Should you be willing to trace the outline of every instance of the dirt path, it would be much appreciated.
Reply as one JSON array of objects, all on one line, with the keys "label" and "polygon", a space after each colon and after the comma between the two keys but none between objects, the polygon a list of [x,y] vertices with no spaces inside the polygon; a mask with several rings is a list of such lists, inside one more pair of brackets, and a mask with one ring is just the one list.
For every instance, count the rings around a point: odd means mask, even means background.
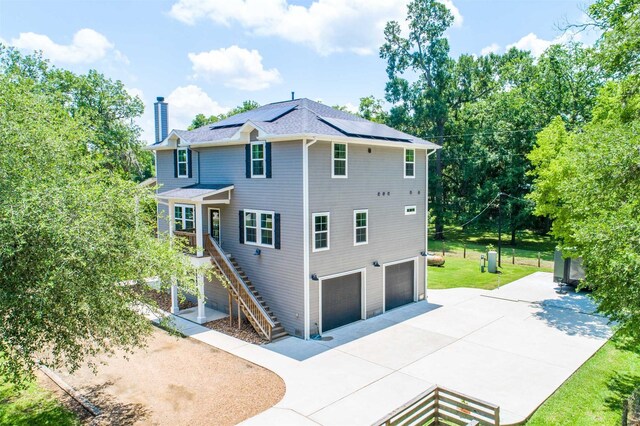
[{"label": "dirt path", "polygon": [[233,425],[257,414],[276,404],[284,396],[285,386],[281,378],[272,372],[228,353],[214,348],[192,339],[172,337],[160,329],[156,329],[149,341],[148,347],[128,356],[128,361],[120,353],[114,358],[97,358],[109,364],[99,366],[97,376],[86,367],[70,375],[62,373],[61,377],[101,409],[103,413],[94,424],[123,425],[142,424],[165,425]]}]

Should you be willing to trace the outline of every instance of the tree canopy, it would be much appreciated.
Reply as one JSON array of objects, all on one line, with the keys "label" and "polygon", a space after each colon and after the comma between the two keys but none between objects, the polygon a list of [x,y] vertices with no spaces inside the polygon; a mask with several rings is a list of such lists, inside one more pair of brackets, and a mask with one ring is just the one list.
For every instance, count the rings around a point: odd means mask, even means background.
[{"label": "tree canopy", "polygon": [[254,101],[250,100],[245,100],[241,105],[237,106],[229,111],[229,112],[217,115],[212,115],[208,117],[201,113],[196,115],[189,126],[187,130],[193,130],[197,128],[217,122],[237,114],[249,111],[260,107],[260,104]]},{"label": "tree canopy", "polygon": [[[154,224],[145,220],[139,205],[154,196],[152,191],[141,188],[124,173],[124,165],[112,157],[102,138],[109,132],[126,132],[115,117],[126,116],[130,112],[102,111],[111,101],[92,103],[94,93],[101,93],[105,86],[122,87],[93,72],[81,78],[50,67],[39,55],[23,56],[11,48],[0,50],[0,374],[18,382],[27,376],[38,362],[53,368],[64,366],[74,370],[96,352],[113,352],[116,348],[129,350],[143,343],[150,330],[150,323],[133,307],[154,304],[136,289],[148,286],[147,277],[159,277],[165,287],[174,278],[179,280],[182,289],[195,289],[194,268],[185,256],[179,243],[170,244],[166,237],[155,238]],[[82,94],[72,97],[75,90],[61,83],[75,84],[83,82]],[[140,101],[129,99],[130,107],[137,110]]]}]

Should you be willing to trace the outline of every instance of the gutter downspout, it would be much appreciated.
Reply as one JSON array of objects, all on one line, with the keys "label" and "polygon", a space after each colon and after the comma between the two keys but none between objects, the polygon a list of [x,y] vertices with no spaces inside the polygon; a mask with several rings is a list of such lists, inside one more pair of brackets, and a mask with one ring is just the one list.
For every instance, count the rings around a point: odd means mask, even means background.
[{"label": "gutter downspout", "polygon": [[[425,152],[425,165],[426,169],[425,178],[425,253],[428,253],[428,237],[429,215],[429,185],[428,187],[429,179],[429,156],[435,153],[437,150],[433,149],[430,153],[427,149]],[[424,261],[425,262],[424,277],[424,296],[425,301],[428,301],[428,297],[427,293],[428,289],[428,263],[426,255]]]},{"label": "gutter downspout", "polygon": [[309,282],[310,276],[309,253],[309,173],[308,169],[309,165],[308,160],[309,159],[308,148],[317,142],[317,138],[313,138],[309,143],[306,138],[303,141],[303,229],[303,235],[304,279],[303,284],[304,316],[304,339],[307,340],[310,338],[310,299]]}]

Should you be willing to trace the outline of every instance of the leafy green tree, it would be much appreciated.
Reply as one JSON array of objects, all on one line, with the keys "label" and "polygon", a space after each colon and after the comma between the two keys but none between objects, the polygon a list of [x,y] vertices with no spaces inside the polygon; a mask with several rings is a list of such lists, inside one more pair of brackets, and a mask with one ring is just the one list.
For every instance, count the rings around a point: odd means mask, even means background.
[{"label": "leafy green tree", "polygon": [[362,97],[359,104],[358,115],[368,120],[379,123],[386,124],[388,117],[388,113],[383,109],[382,99],[378,99],[373,96],[369,96],[367,97]]},{"label": "leafy green tree", "polygon": [[207,117],[203,114],[197,114],[192,121],[187,130],[193,130],[202,126],[209,125],[227,118],[237,114],[249,111],[260,107],[260,104],[254,101],[250,100],[245,100],[242,104],[232,109],[228,112],[223,114],[216,115],[212,115]]},{"label": "leafy green tree", "polygon": [[[170,243],[167,237],[155,238],[152,224],[146,222],[139,203],[153,197],[153,192],[139,187],[125,176],[105,167],[105,153],[97,144],[101,134],[110,128],[120,129],[119,125],[103,121],[106,115],[81,112],[71,115],[70,107],[60,100],[72,101],[68,87],[53,88],[61,80],[42,78],[51,68],[38,56],[23,56],[9,48],[0,57],[0,218],[0,374],[18,383],[30,374],[38,362],[52,368],[77,368],[91,356],[100,352],[112,353],[117,349],[131,350],[144,343],[151,330],[150,322],[136,308],[155,304],[136,289],[148,287],[147,278],[158,277],[165,288],[173,277],[178,280],[182,289],[194,291],[195,269],[183,254],[179,242]],[[93,74],[100,85],[105,81]]]},{"label": "leafy green tree", "polygon": [[571,131],[567,130],[563,121],[559,117],[538,134],[536,147],[529,156],[533,165],[534,189],[529,197],[536,202],[536,213],[553,219],[552,232],[560,241],[565,254],[582,257],[585,269],[585,282],[592,290],[600,311],[619,324],[620,329],[640,342],[640,94],[637,89],[638,69],[628,68],[626,60],[633,61],[637,53],[637,40],[631,40],[638,22],[640,2],[599,0],[590,9],[590,15],[602,26],[603,34],[597,46],[599,56],[615,78],[601,89],[594,105],[590,122]]},{"label": "leafy green tree", "polygon": [[51,96],[53,101],[59,102],[72,117],[85,120],[91,125],[91,139],[84,141],[86,149],[92,151],[95,156],[99,156],[104,167],[133,180],[142,181],[153,174],[152,153],[141,150],[145,144],[141,139],[141,130],[134,120],[142,115],[144,108],[143,102],[137,97],[132,97],[126,90],[122,82],[109,79],[92,69],[86,75],[78,75],[66,70],[51,66],[38,55],[27,61],[15,50],[6,48],[0,45],[0,55],[4,70],[20,71],[38,82],[39,89]]}]

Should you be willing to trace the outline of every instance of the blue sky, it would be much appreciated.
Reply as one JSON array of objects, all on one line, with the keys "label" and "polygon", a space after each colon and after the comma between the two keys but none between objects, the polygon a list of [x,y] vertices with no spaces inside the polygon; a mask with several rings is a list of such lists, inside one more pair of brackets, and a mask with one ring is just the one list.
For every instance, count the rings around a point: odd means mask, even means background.
[{"label": "blue sky", "polygon": [[[148,109],[140,121],[146,140],[153,139],[151,105],[157,96],[165,96],[170,104],[170,128],[185,128],[196,113],[215,114],[223,112],[247,99],[255,100],[262,104],[289,99],[293,90],[297,97],[306,97],[330,104],[357,106],[361,97],[372,95],[383,99],[386,79],[385,62],[377,56],[385,21],[404,19],[407,0],[218,0],[58,1],[0,0],[0,41],[27,51],[38,49],[56,65],[79,72],[94,68],[112,78],[122,80],[130,92],[141,97]],[[515,45],[539,55],[550,43],[566,40],[569,36],[558,29],[564,22],[580,22],[590,1],[558,0],[442,0],[456,17],[448,33],[453,56],[463,53],[481,54],[490,51],[503,52],[506,46]],[[575,39],[592,44],[595,34],[578,34]]]}]

